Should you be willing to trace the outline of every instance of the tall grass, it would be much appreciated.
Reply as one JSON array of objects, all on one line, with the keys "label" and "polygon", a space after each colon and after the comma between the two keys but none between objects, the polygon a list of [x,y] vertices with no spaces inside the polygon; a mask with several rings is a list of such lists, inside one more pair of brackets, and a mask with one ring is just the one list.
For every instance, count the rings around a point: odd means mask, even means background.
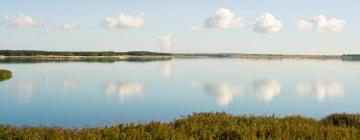
[{"label": "tall grass", "polygon": [[69,140],[73,140],[82,139],[87,140],[110,139],[108,140],[123,139],[137,140],[144,139],[219,139],[223,140],[250,139],[282,139],[289,140],[293,139],[300,140],[307,140],[311,139],[320,140],[326,139],[345,140],[349,140],[360,139],[360,115],[336,114],[331,115],[320,120],[316,120],[299,116],[291,116],[282,118],[274,116],[235,116],[224,113],[197,113],[177,119],[169,123],[157,122],[151,122],[144,124],[124,124],[108,127],[95,128],[73,129],[67,129],[59,127],[14,127],[10,125],[0,125],[0,139],[4,140],[11,139],[29,139],[36,140],[40,139]]}]

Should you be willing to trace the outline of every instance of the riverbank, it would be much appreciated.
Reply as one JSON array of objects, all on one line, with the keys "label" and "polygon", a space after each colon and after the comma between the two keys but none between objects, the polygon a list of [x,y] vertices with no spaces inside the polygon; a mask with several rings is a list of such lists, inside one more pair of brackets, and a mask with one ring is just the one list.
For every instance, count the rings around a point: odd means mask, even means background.
[{"label": "riverbank", "polygon": [[0,125],[0,139],[76,139],[164,139],[340,139],[345,140],[360,139],[360,115],[342,114],[336,114],[330,115],[320,120],[317,120],[300,116],[277,117],[275,116],[236,116],[223,113],[195,113],[195,114],[179,118],[169,123],[157,122],[156,121],[143,124],[123,124],[106,127],[77,129],[69,129],[58,127],[31,127],[27,126],[21,127],[16,127],[8,125]]}]

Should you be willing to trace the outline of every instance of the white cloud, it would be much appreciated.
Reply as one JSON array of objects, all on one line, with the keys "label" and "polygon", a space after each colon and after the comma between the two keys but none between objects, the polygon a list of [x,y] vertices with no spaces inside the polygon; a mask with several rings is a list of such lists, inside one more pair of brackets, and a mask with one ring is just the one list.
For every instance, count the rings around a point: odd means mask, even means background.
[{"label": "white cloud", "polygon": [[234,13],[228,9],[222,8],[221,8],[217,10],[214,15],[211,16],[206,19],[204,25],[205,27],[214,28],[243,28],[247,25],[246,24],[243,18],[237,17],[236,17]]},{"label": "white cloud", "polygon": [[253,25],[253,29],[255,32],[264,33],[277,32],[281,30],[282,26],[282,25],[281,21],[277,20],[273,15],[269,13],[265,13],[265,14],[258,17]]},{"label": "white cloud", "polygon": [[236,96],[241,96],[243,93],[243,86],[239,85],[239,84],[221,83],[222,84],[208,85],[206,87],[206,91],[210,96],[214,96],[216,99],[217,104],[222,107],[226,107]]},{"label": "white cloud", "polygon": [[159,42],[160,46],[163,50],[167,52],[170,51],[172,43],[171,35],[169,34],[165,35],[164,35],[159,38]]},{"label": "white cloud", "polygon": [[144,24],[144,20],[143,16],[138,16],[124,15],[124,14],[117,17],[107,17],[102,21],[101,25],[103,25],[105,27],[113,29],[117,29],[132,28],[139,28],[143,26]]},{"label": "white cloud", "polygon": [[71,23],[65,23],[62,28],[65,30],[72,30],[80,28],[81,27],[77,24]]},{"label": "white cloud", "polygon": [[195,32],[198,31],[202,30],[201,29],[201,26],[197,26],[193,25],[195,26],[191,26],[191,30]]},{"label": "white cloud", "polygon": [[49,33],[54,31],[63,30],[67,31],[79,29],[81,27],[77,24],[73,23],[65,23],[61,26],[53,27],[45,28],[43,31],[43,33]]},{"label": "white cloud", "polygon": [[341,31],[345,28],[346,24],[346,21],[344,20],[334,18],[328,19],[324,16],[322,15],[320,15],[315,17],[310,20],[301,20],[297,23],[297,27],[300,29],[311,30],[319,32],[330,32]]},{"label": "white cloud", "polygon": [[343,85],[337,82],[331,81],[317,81],[311,84],[299,84],[296,89],[299,94],[302,95],[312,94],[314,98],[316,98],[318,102],[322,102],[323,101],[327,98],[333,98],[341,96],[344,94],[344,89]]},{"label": "white cloud", "polygon": [[6,20],[8,26],[10,27],[19,28],[33,28],[42,27],[43,25],[43,23],[37,20],[30,16],[20,14],[16,19],[12,20],[7,18],[7,22]]},{"label": "white cloud", "polygon": [[267,102],[271,102],[275,96],[280,94],[281,88],[281,84],[278,82],[274,80],[258,80],[253,82],[253,87],[256,93],[256,95],[259,99],[264,101]]}]

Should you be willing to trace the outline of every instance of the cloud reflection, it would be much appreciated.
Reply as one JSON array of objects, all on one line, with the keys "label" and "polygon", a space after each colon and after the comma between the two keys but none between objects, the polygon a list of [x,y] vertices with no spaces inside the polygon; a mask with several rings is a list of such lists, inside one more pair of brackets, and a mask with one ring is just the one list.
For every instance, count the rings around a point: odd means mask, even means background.
[{"label": "cloud reflection", "polygon": [[167,77],[167,78],[171,76],[171,69],[172,67],[170,62],[165,62],[165,63],[161,65],[160,70],[160,72],[161,76],[166,77]]},{"label": "cloud reflection", "polygon": [[33,81],[25,80],[20,80],[15,82],[15,88],[17,92],[18,100],[21,102],[25,102],[30,101],[33,95],[33,91],[35,87],[35,85]]},{"label": "cloud reflection", "polygon": [[139,83],[131,82],[120,83],[114,82],[108,82],[108,83],[106,86],[106,91],[107,95],[111,95],[115,93],[117,94],[118,98],[122,101],[124,101],[135,98],[143,98],[144,96],[144,88],[143,84]]},{"label": "cloud reflection", "polygon": [[63,83],[63,87],[66,91],[67,90],[78,87],[79,83],[77,81],[69,80],[64,80]]},{"label": "cloud reflection", "polygon": [[205,86],[205,89],[208,95],[215,97],[216,99],[217,104],[222,107],[226,107],[236,96],[241,96],[243,93],[243,89],[244,89],[242,85],[236,84],[224,83],[219,84],[209,85]]},{"label": "cloud reflection", "polygon": [[278,81],[274,80],[267,80],[263,79],[265,80],[257,80],[253,82],[253,87],[256,93],[256,95],[259,99],[264,101],[267,102],[271,102],[275,96],[279,95],[281,90],[281,85]]},{"label": "cloud reflection", "polygon": [[343,85],[337,82],[333,81],[315,81],[314,83],[310,84],[298,84],[296,88],[297,92],[301,95],[306,95],[310,94],[315,98],[316,98],[318,102],[322,102],[327,98],[333,98],[341,96],[343,96],[344,92],[344,88]]}]

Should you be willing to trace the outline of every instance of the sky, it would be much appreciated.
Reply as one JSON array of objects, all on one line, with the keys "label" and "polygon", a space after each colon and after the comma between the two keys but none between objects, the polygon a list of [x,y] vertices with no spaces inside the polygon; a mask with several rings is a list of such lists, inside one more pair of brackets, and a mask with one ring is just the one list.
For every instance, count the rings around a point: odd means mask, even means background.
[{"label": "sky", "polygon": [[356,0],[296,0],[180,0],[176,1],[172,0],[103,0],[99,1],[93,0],[59,0],[55,1],[43,0],[2,0],[0,6],[0,49],[44,50],[53,51],[134,51],[138,50],[179,53],[269,53],[296,54],[329,54],[360,53],[360,21],[358,17],[360,1]]}]

